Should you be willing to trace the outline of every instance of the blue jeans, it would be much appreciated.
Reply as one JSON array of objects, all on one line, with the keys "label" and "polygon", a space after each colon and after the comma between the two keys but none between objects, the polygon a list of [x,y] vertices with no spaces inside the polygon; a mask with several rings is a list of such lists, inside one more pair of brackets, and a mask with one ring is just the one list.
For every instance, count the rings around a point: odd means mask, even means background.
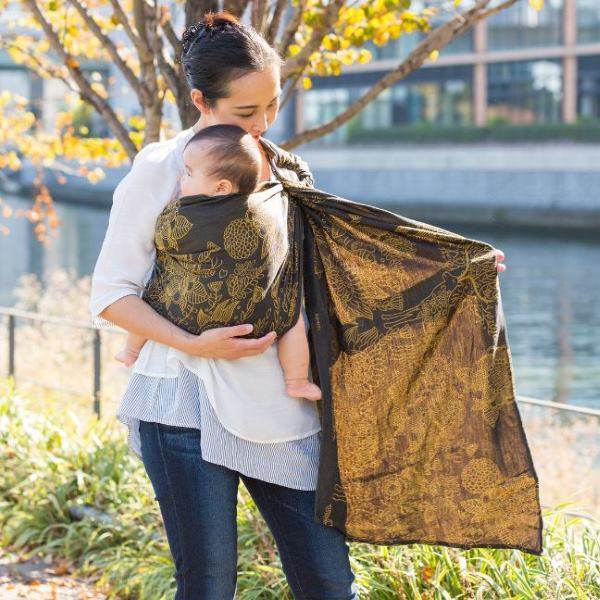
[{"label": "blue jeans", "polygon": [[223,466],[204,461],[201,455],[200,430],[141,421],[140,429],[142,459],[159,504],[176,570],[177,591],[175,600],[229,600],[234,599],[237,585],[237,527],[236,512],[238,484],[241,478],[274,537],[287,581],[296,599],[355,600],[359,597],[349,561],[349,548],[344,534],[337,529],[320,524],[314,518],[315,492],[293,489],[252,478]]}]

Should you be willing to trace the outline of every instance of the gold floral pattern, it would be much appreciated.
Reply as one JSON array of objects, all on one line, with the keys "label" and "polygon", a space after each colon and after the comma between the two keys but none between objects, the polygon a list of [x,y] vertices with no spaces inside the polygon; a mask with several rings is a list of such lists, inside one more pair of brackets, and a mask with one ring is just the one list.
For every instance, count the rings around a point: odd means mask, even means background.
[{"label": "gold floral pattern", "polygon": [[349,540],[389,545],[415,542],[460,547],[516,548],[534,554],[542,553],[542,524],[538,481],[515,399],[515,387],[493,248],[485,243],[316,189],[304,162],[261,137],[273,170],[284,188],[288,212],[288,231],[277,230],[266,206],[247,206],[240,198],[210,215],[219,226],[207,233],[201,226],[216,203],[168,207],[157,223],[157,266],[146,291],[147,300],[174,322],[209,327],[216,322],[232,324],[242,317],[255,324],[255,334],[295,323],[304,286],[313,379],[322,387],[323,398],[317,403],[323,431],[314,518],[345,533]]}]

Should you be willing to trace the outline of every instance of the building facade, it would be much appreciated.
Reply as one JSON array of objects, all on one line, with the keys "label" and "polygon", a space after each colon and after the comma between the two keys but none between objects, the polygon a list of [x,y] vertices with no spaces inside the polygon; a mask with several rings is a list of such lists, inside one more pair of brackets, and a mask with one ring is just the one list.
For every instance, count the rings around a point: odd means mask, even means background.
[{"label": "building facade", "polygon": [[[392,128],[433,127],[491,126],[500,124],[529,125],[575,124],[584,121],[600,121],[600,0],[546,0],[541,11],[534,10],[526,0],[522,1],[476,25],[441,51],[437,61],[428,61],[418,70],[386,90],[360,113],[340,128],[318,141],[342,143],[352,140],[353,136]],[[312,89],[301,92],[296,105],[296,130],[300,131],[326,122],[350,105],[384,75],[397,66],[421,40],[424,34],[411,34],[392,40],[384,47],[367,45],[373,56],[372,62],[346,67],[342,75],[334,77],[314,77]]]}]

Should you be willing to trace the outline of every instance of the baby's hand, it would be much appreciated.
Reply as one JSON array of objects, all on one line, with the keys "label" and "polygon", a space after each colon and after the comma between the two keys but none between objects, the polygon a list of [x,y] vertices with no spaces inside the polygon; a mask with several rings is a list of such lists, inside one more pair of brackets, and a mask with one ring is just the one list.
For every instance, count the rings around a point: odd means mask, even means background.
[{"label": "baby's hand", "polygon": [[114,358],[119,361],[125,364],[125,366],[130,367],[135,363],[139,355],[139,352],[126,348],[124,348],[116,354]]}]

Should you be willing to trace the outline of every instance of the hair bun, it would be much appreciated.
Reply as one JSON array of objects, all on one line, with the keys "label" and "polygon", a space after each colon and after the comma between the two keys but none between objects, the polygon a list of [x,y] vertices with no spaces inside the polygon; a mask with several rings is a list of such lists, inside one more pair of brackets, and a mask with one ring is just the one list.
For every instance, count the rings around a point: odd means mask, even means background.
[{"label": "hair bun", "polygon": [[197,40],[201,39],[208,32],[212,33],[216,31],[225,29],[228,25],[239,26],[240,22],[234,15],[226,11],[214,12],[210,11],[205,13],[203,19],[185,29],[181,40],[183,54],[187,53],[191,45]]}]

